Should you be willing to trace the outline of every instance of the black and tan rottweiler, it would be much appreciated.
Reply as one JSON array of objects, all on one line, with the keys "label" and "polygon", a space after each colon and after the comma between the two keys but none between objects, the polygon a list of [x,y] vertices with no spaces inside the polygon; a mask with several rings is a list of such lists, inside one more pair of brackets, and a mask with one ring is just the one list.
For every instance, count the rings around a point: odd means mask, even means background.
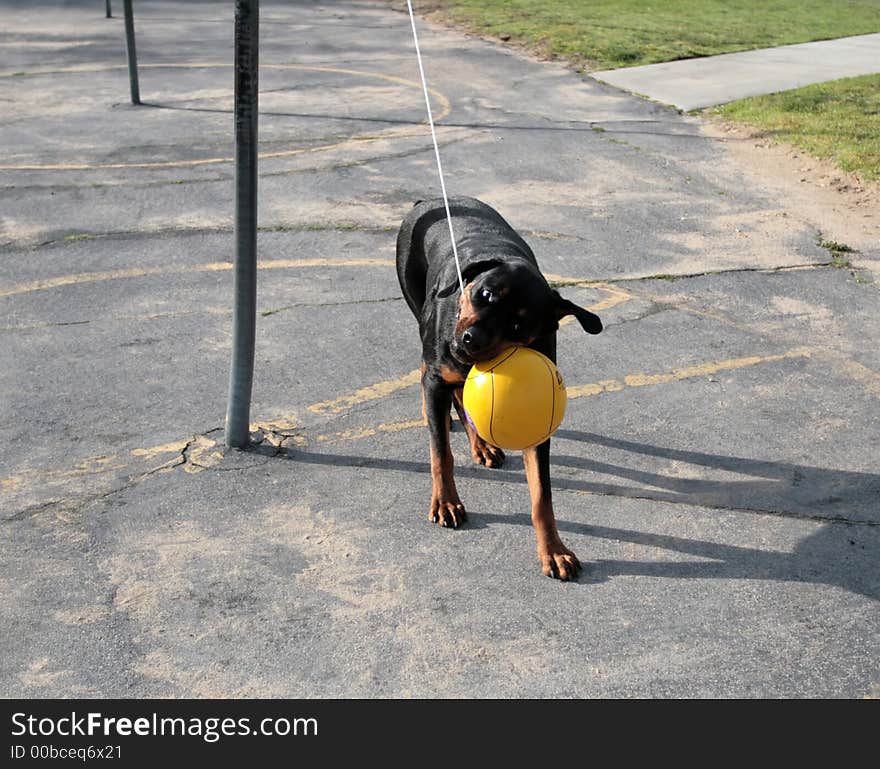
[{"label": "black and tan rottweiler", "polygon": [[[442,199],[419,201],[402,222],[397,241],[397,270],[402,292],[419,325],[422,344],[422,386],[424,411],[430,435],[431,468],[433,487],[429,519],[447,527],[459,527],[467,516],[456,489],[449,438],[451,405],[455,408],[467,432],[474,462],[499,468],[505,454],[479,437],[466,417],[462,403],[462,387],[472,363],[490,359],[511,345],[529,346],[555,361],[557,331],[561,317],[573,315],[587,333],[597,334],[603,329],[599,317],[563,298],[546,281],[529,246],[494,209],[474,198],[461,197],[450,200],[450,209],[465,289],[461,291]],[[575,577],[580,567],[577,557],[563,543],[557,531],[552,504],[549,467],[550,439],[523,452],[524,464],[529,485],[538,553],[544,575],[566,580]]]}]

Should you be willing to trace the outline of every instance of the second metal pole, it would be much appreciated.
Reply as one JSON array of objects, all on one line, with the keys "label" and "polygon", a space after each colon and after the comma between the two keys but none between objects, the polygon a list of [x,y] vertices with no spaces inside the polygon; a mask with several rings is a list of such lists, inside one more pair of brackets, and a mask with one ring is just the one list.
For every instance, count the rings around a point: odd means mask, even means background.
[{"label": "second metal pole", "polygon": [[140,99],[135,41],[134,21],[132,7],[132,0],[124,0],[124,13],[125,23],[126,45],[130,83],[131,103],[138,106],[141,102]]},{"label": "second metal pole", "polygon": [[249,420],[253,378],[256,320],[257,246],[258,96],[259,0],[235,0],[234,122],[235,126],[235,213],[234,230],[235,240],[233,332],[233,348],[225,434],[227,446],[241,448],[249,443]]}]

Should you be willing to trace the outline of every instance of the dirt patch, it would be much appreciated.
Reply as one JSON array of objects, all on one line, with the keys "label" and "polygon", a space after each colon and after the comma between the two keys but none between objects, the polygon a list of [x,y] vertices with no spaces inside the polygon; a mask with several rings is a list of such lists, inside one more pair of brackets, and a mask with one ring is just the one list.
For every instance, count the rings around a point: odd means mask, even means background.
[{"label": "dirt patch", "polygon": [[[816,158],[798,148],[777,141],[759,129],[729,122],[704,113],[703,132],[722,144],[746,172],[758,177],[763,185],[775,190],[794,215],[813,224],[822,232],[823,239],[844,244],[876,256],[880,245],[880,183],[862,180],[857,174],[842,171],[833,162]],[[871,270],[880,276],[876,262]]]}]

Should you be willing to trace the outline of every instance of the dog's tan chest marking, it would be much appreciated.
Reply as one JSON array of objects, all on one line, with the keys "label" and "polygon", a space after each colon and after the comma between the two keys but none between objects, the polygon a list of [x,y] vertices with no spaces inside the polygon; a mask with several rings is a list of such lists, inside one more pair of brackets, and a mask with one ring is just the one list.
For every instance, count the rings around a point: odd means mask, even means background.
[{"label": "dog's tan chest marking", "polygon": [[446,364],[441,364],[439,368],[441,378],[445,383],[453,385],[460,385],[465,382],[466,376],[456,369]]}]

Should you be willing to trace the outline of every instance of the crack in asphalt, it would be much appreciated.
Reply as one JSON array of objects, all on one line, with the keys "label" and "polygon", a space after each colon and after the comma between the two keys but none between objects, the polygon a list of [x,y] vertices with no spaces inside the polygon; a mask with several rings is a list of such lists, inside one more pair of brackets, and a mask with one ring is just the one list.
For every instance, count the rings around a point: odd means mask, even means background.
[{"label": "crack in asphalt", "polygon": [[343,301],[318,302],[312,303],[306,302],[296,303],[262,311],[259,314],[264,317],[266,317],[283,312],[287,310],[305,307],[319,308],[324,307],[351,306],[403,301],[403,296],[393,296],[373,299],[347,300]]},{"label": "crack in asphalt", "polygon": [[831,261],[823,261],[819,262],[803,263],[765,267],[740,267],[711,270],[689,273],[679,273],[657,274],[620,278],[613,281],[618,283],[656,280],[662,280],[672,282],[679,280],[730,274],[745,273],[771,273],[789,270],[822,268],[831,266]]},{"label": "crack in asphalt", "polygon": [[2,518],[2,524],[10,524],[36,515],[50,509],[57,509],[67,512],[76,512],[90,504],[109,498],[138,485],[149,477],[158,473],[170,471],[186,463],[186,457],[182,456],[175,460],[171,460],[159,467],[130,476],[125,482],[108,490],[99,493],[76,495],[69,497],[64,497],[24,508],[8,516]]},{"label": "crack in asphalt", "polygon": [[[142,321],[164,320],[206,315],[215,316],[232,316],[232,309],[226,308],[206,308],[201,310],[162,313],[146,315],[123,315],[72,321],[45,322],[39,323],[0,326],[0,333],[7,332],[16,332],[47,328],[88,325],[94,323],[117,323],[121,321]],[[301,302],[261,311],[259,315],[263,317],[268,317],[288,310],[300,308],[316,308],[363,305],[403,301],[402,295],[372,299],[319,302]]]},{"label": "crack in asphalt", "polygon": [[663,303],[649,299],[649,307],[643,312],[631,318],[626,318],[616,321],[602,323],[605,328],[618,327],[643,320],[655,315],[668,311],[679,309],[674,303]]},{"label": "crack in asphalt", "polygon": [[[67,245],[97,239],[112,239],[131,240],[181,236],[222,235],[233,234],[234,230],[231,226],[219,226],[180,228],[160,228],[145,230],[117,230],[98,232],[82,232],[68,233],[32,244],[19,244],[8,242],[0,245],[0,252],[29,252],[48,247]],[[265,225],[258,227],[258,233],[297,232],[362,232],[370,234],[386,234],[396,231],[396,227],[360,224],[351,222],[333,223],[291,224]]]}]

